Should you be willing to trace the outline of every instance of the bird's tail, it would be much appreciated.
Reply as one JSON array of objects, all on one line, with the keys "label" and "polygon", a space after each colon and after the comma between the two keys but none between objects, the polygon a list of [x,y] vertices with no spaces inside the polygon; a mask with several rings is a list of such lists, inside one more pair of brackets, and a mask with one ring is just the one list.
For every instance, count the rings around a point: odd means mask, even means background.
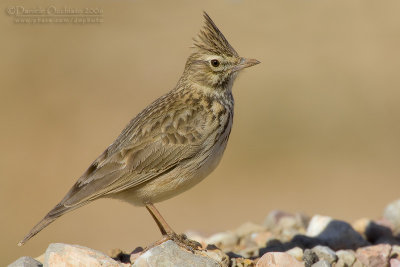
[{"label": "bird's tail", "polygon": [[22,246],[23,245],[30,239],[55,220],[57,219],[57,217],[53,217],[45,216],[40,222],[34,226],[30,232],[18,243],[18,246]]},{"label": "bird's tail", "polygon": [[51,210],[39,223],[35,225],[32,229],[18,244],[18,246],[22,246],[23,245],[34,236],[51,223],[64,214],[77,208],[87,203],[83,203],[79,205],[71,207],[67,207],[63,205],[60,203]]}]

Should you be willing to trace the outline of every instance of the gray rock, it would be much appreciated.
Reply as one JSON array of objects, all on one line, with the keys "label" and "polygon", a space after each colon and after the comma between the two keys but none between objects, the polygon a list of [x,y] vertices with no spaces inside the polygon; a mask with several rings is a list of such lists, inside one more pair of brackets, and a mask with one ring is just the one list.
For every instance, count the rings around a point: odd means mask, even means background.
[{"label": "gray rock", "polygon": [[50,244],[45,253],[44,267],[51,266],[111,266],[116,267],[123,266],[111,258],[104,254],[98,251],[85,247],[77,245],[71,245],[59,243]]},{"label": "gray rock", "polygon": [[7,266],[10,267],[41,267],[43,266],[42,263],[30,257],[25,256],[18,259],[14,262]]},{"label": "gray rock", "polygon": [[357,249],[358,247],[370,245],[370,243],[363,238],[359,233],[355,231],[349,223],[343,221],[335,220],[329,217],[317,215],[312,218],[310,222],[307,230],[307,234],[309,237],[313,237],[321,243],[324,244],[334,250],[345,249]]},{"label": "gray rock", "polygon": [[328,247],[319,245],[311,249],[317,255],[320,260],[325,260],[329,262],[331,264],[337,261],[338,258],[334,251]]},{"label": "gray rock", "polygon": [[356,260],[355,254],[353,251],[349,250],[340,250],[335,252],[338,257],[338,260],[335,266],[336,267],[349,267],[353,265]]},{"label": "gray rock", "polygon": [[394,201],[386,206],[385,210],[384,211],[383,217],[391,223],[393,227],[393,231],[395,235],[399,234],[400,232],[400,199],[399,199],[395,201]]},{"label": "gray rock", "polygon": [[303,261],[305,262],[305,266],[308,267],[312,266],[315,263],[319,261],[318,256],[310,249],[305,249],[303,255]]},{"label": "gray rock", "polygon": [[179,247],[175,242],[169,240],[157,246],[150,249],[137,258],[135,262],[132,266],[137,267],[145,267],[158,266],[172,267],[174,266],[181,267],[204,266],[204,267],[213,266],[214,267],[221,266],[221,264],[207,256],[200,255],[194,254]]},{"label": "gray rock", "polygon": [[329,267],[333,266],[327,261],[325,260],[321,260],[316,263],[315,263],[310,267]]}]

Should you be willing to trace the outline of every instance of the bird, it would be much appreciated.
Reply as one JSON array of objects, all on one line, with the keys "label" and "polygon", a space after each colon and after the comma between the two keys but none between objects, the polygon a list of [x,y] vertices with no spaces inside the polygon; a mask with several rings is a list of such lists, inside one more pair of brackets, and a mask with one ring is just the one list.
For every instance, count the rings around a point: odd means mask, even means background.
[{"label": "bird", "polygon": [[150,213],[165,238],[176,239],[177,235],[164,219],[154,204],[177,195],[195,186],[213,171],[219,163],[226,148],[232,127],[234,111],[234,99],[232,93],[232,86],[239,72],[246,68],[261,63],[257,60],[241,57],[229,43],[208,14],[204,12],[204,26],[193,40],[192,51],[186,62],[183,73],[173,89],[153,102],[130,121],[117,138],[88,168],[72,187],[65,196],[17,245],[21,246],[55,220],[65,214],[100,198],[108,198],[121,200],[137,206],[144,206]]}]

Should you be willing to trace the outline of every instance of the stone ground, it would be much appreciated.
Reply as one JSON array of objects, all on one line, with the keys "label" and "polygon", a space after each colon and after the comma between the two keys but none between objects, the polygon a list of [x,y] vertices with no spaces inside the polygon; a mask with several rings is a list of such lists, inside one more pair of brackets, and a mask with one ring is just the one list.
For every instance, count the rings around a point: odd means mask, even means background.
[{"label": "stone ground", "polygon": [[249,266],[272,266],[341,267],[352,266],[356,267],[369,266],[380,267],[385,266],[400,267],[400,199],[387,206],[381,219],[373,220],[364,218],[351,223],[334,219],[330,217],[318,215],[310,217],[300,213],[292,214],[281,211],[272,211],[266,218],[263,224],[246,223],[234,230],[218,233],[208,237],[203,236],[195,232],[188,232],[185,236],[200,243],[197,250],[189,250],[170,240],[157,244],[145,249],[139,247],[129,253],[116,249],[106,254],[82,246],[63,244],[51,244],[43,255],[35,259],[28,257],[23,257],[8,266],[14,267],[19,266],[142,266]]}]

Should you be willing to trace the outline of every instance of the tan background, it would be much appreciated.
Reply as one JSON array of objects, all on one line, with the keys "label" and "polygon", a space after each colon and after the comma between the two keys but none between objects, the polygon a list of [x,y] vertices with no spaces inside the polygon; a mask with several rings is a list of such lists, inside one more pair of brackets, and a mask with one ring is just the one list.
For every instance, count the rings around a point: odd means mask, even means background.
[{"label": "tan background", "polygon": [[49,6],[78,8],[97,7],[104,9],[104,23],[96,25],[14,25],[13,18],[3,13],[0,17],[0,148],[0,253],[2,266],[24,255],[39,256],[52,241],[84,245],[107,252],[111,248],[132,249],[160,238],[157,228],[145,209],[110,200],[101,200],[64,216],[20,249],[15,244],[60,200],[90,163],[111,143],[130,119],[154,99],[173,88],[183,69],[191,41],[202,25],[202,10],[206,10],[241,55],[258,59],[263,63],[242,73],[234,87],[236,103],[234,127],[224,159],[217,170],[194,189],[159,205],[161,212],[178,232],[195,229],[207,234],[234,228],[247,221],[260,223],[271,209],[324,214],[349,221],[362,217],[378,218],[387,203],[400,197],[399,163],[400,149],[400,15],[400,1],[365,1],[276,0],[272,1],[180,1],[106,1],[58,2],[2,1],[1,9],[19,4],[28,8]]}]

